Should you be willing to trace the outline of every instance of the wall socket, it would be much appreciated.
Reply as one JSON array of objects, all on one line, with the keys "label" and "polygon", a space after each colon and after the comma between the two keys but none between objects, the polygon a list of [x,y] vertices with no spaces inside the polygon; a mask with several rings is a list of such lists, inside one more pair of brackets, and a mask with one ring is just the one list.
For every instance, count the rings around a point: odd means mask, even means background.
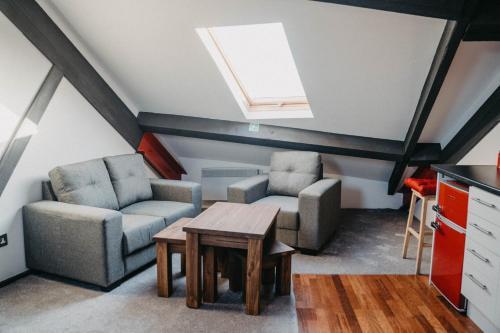
[{"label": "wall socket", "polygon": [[6,246],[8,245],[8,241],[7,234],[2,234],[4,235],[0,235],[0,247]]}]

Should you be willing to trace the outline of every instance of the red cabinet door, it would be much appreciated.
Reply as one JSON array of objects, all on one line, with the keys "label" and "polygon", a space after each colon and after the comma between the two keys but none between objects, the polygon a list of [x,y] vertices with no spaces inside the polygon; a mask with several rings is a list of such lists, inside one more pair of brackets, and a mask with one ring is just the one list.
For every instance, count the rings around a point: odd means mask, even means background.
[{"label": "red cabinet door", "polygon": [[465,241],[465,235],[464,231],[456,231],[457,227],[453,228],[437,218],[436,221],[439,226],[434,233],[434,246],[432,263],[431,280],[435,287],[459,310],[463,310],[465,304],[463,296],[461,294],[462,272],[464,255]]},{"label": "red cabinet door", "polygon": [[446,218],[451,221],[463,228],[466,228],[467,215],[468,203],[468,189],[459,185],[453,186],[444,182],[441,182],[439,188],[439,196],[438,201],[439,209],[439,213]]}]

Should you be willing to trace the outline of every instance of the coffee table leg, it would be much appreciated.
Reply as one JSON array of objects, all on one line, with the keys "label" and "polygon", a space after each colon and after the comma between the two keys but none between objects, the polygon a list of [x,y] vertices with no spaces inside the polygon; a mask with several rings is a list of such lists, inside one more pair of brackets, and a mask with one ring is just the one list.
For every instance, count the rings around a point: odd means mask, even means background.
[{"label": "coffee table leg", "polygon": [[180,256],[180,263],[181,267],[180,272],[183,277],[186,273],[186,255],[185,253],[181,253]]},{"label": "coffee table leg", "polygon": [[203,301],[207,303],[214,303],[216,300],[218,291],[217,290],[217,263],[215,251],[215,248],[211,246],[205,248],[203,258]]},{"label": "coffee table leg", "polygon": [[292,255],[287,255],[282,257],[281,257],[276,268],[277,272],[276,281],[276,295],[289,295],[291,288],[291,261]]},{"label": "coffee table leg", "polygon": [[172,269],[171,254],[168,250],[168,246],[167,242],[157,242],[156,246],[157,256],[157,278],[158,292],[158,296],[163,297],[169,297],[172,292]]},{"label": "coffee table leg", "polygon": [[193,233],[187,232],[186,235],[186,305],[191,308],[199,308],[201,304],[201,281],[200,268],[201,264],[200,259],[200,253],[199,236],[197,233]]},{"label": "coffee table leg", "polygon": [[259,315],[260,299],[260,292],[261,280],[262,266],[263,240],[253,239],[248,239],[248,247],[246,277],[246,313],[250,315]]}]

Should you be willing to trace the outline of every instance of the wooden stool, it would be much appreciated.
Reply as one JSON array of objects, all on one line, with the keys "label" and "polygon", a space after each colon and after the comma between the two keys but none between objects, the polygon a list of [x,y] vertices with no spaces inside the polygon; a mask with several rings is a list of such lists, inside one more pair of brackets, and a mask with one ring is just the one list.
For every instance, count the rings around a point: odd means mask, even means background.
[{"label": "wooden stool", "polygon": [[185,276],[186,252],[186,233],[181,229],[193,219],[189,218],[181,218],[181,219],[172,224],[165,229],[156,234],[153,238],[156,242],[157,260],[157,276],[158,296],[163,297],[169,297],[171,294],[173,289],[172,284],[172,253],[181,253],[181,274]]},{"label": "wooden stool", "polygon": [[[412,189],[412,195],[409,212],[405,234],[403,246],[403,258],[406,258],[410,237],[410,235],[415,237],[418,241],[417,250],[416,263],[415,274],[420,274],[420,270],[422,257],[423,247],[429,247],[433,244],[425,243],[424,239],[426,235],[431,235],[432,231],[425,231],[426,223],[427,209],[428,201],[433,199],[436,197],[433,195],[424,196],[417,191]],[[421,199],[422,205],[420,217],[420,224],[418,233],[413,227],[413,222],[416,203],[417,198]]]},{"label": "wooden stool", "polygon": [[[264,254],[262,268],[263,272],[276,272],[275,285],[275,291],[276,295],[289,295],[291,288],[291,262],[292,254],[295,253],[295,249],[279,241],[274,241],[268,252]],[[245,298],[246,273],[246,253],[239,251],[232,251],[230,258],[231,263],[230,286],[231,290],[239,290],[243,289],[243,298]],[[240,263],[233,262],[236,258]]]}]

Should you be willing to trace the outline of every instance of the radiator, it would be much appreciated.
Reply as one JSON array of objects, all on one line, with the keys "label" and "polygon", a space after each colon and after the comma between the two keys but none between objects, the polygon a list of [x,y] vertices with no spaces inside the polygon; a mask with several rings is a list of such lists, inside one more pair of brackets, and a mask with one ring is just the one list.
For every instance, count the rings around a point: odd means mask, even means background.
[{"label": "radiator", "polygon": [[201,172],[202,194],[203,200],[227,200],[227,187],[241,180],[261,174],[261,170],[256,168],[238,168],[219,167],[215,168],[202,168]]}]

